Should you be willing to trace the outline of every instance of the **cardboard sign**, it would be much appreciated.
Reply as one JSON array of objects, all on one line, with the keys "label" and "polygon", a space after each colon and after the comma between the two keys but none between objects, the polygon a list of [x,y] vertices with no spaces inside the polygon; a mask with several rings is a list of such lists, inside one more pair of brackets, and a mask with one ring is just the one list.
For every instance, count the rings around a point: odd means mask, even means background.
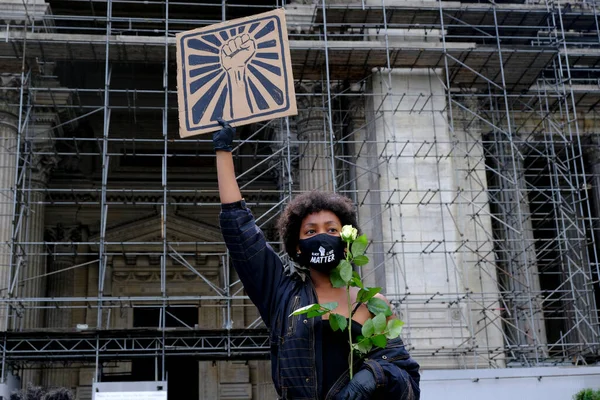
[{"label": "cardboard sign", "polygon": [[177,68],[180,136],[184,137],[214,131],[220,128],[216,118],[221,118],[236,126],[297,114],[288,38],[284,9],[273,11],[210,26],[178,34],[176,38],[177,48]]}]

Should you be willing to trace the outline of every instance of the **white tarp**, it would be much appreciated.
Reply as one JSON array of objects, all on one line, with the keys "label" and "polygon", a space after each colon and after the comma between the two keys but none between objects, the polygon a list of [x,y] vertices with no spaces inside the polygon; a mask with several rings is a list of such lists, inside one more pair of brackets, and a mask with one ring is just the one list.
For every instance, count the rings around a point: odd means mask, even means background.
[{"label": "white tarp", "polygon": [[93,400],[167,400],[167,382],[161,381],[146,381],[142,382],[106,382],[94,383],[92,388]]},{"label": "white tarp", "polygon": [[464,370],[428,370],[422,371],[421,389],[421,400],[457,400],[474,399],[497,400],[535,399],[552,400],[571,400],[574,394],[585,388],[600,389],[600,367],[553,367]]},{"label": "white tarp", "polygon": [[97,400],[167,400],[167,391],[159,392],[154,392],[142,391],[140,392],[104,392],[96,393],[94,399]]}]

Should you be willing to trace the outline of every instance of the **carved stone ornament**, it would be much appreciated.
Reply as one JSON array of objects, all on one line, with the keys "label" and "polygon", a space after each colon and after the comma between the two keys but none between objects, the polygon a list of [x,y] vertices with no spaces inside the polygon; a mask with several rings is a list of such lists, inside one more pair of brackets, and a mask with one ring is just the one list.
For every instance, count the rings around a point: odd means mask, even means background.
[{"label": "carved stone ornament", "polygon": [[70,226],[66,226],[62,224],[58,224],[53,227],[46,227],[45,235],[46,237],[46,241],[53,242],[77,242],[82,240],[82,229],[80,225]]},{"label": "carved stone ornament", "polygon": [[[290,118],[290,141],[296,143],[290,143],[290,147],[291,171],[287,171],[287,152],[284,150],[278,158],[271,158],[268,162],[268,168],[273,179],[279,189],[285,188],[289,183],[291,173],[291,183],[297,182],[299,173],[299,147],[297,143],[296,126],[295,122],[297,118]],[[273,129],[273,143],[269,146],[274,154],[280,151],[282,146],[286,143],[288,132],[285,124],[282,126],[275,126]]]},{"label": "carved stone ornament", "polygon": [[31,177],[32,183],[44,186],[48,181],[54,169],[58,164],[59,160],[59,156],[49,155],[39,155],[37,154],[33,156],[31,172]]},{"label": "carved stone ornament", "polygon": [[[161,278],[160,271],[146,271],[124,270],[122,271],[114,271],[112,275],[114,281],[124,283],[124,282],[131,283],[160,283]],[[188,282],[201,280],[200,276],[188,271],[184,271],[180,272],[167,272],[165,277],[167,282]]]},{"label": "carved stone ornament", "polygon": [[18,128],[18,120],[17,116],[18,112],[19,95],[20,75],[14,74],[2,73],[0,76],[0,127],[7,126],[11,128],[16,132]]},{"label": "carved stone ornament", "polygon": [[305,141],[312,140],[321,136],[325,128],[324,122],[326,117],[326,113],[323,107],[323,89],[320,82],[315,84],[307,83],[297,86],[297,93],[304,94],[298,97],[298,115],[296,121],[297,138]]},{"label": "carved stone ornament", "polygon": [[0,91],[0,100],[4,103],[0,103],[1,104],[5,104],[8,102],[14,104],[19,102],[19,93],[20,81],[21,77],[20,74],[0,73],[0,82],[1,86]]}]

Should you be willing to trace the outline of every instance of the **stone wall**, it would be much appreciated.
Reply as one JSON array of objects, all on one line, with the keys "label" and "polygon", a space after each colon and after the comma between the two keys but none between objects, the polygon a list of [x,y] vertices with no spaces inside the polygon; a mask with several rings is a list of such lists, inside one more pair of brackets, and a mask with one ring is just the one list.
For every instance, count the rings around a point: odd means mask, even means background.
[{"label": "stone wall", "polygon": [[[482,148],[470,148],[469,158],[452,153],[455,141],[465,140],[466,132],[453,131],[448,127],[445,92],[437,71],[421,70],[392,70],[374,74],[371,82],[373,97],[369,123],[374,126],[378,143],[371,146],[371,164],[377,165],[379,198],[370,198],[369,207],[381,207],[382,263],[376,267],[385,270],[385,288],[388,298],[401,304],[396,311],[407,324],[404,336],[415,355],[436,355],[420,360],[424,368],[455,368],[481,366],[502,367],[502,357],[489,358],[486,349],[497,349],[503,346],[502,327],[497,320],[498,288],[491,242],[487,234],[492,230],[489,213],[479,212],[487,207],[487,199],[482,184],[486,182]],[[373,211],[364,206],[358,209],[370,232],[378,228],[373,223]],[[461,359],[443,355],[450,348],[463,349],[465,356]],[[463,196],[462,201],[452,201],[457,196]],[[478,185],[474,190],[460,190]],[[467,244],[469,251],[460,251]],[[474,321],[480,321],[476,328]]]}]

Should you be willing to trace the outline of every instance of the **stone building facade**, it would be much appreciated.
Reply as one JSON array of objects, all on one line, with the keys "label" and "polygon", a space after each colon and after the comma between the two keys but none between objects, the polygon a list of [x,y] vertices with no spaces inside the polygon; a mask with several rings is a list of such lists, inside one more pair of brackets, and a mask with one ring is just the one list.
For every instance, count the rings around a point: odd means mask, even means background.
[{"label": "stone building facade", "polygon": [[[546,67],[564,55],[554,54],[532,76],[538,58],[515,52],[502,61],[516,71],[498,69],[483,40],[466,39],[430,16],[446,5],[445,13],[488,12],[461,3],[388,1],[386,12],[378,1],[328,1],[325,16],[321,2],[297,1],[286,5],[297,87],[298,116],[240,128],[236,164],[242,191],[270,242],[280,251],[273,223],[290,196],[309,190],[334,190],[348,195],[357,204],[360,226],[370,239],[371,264],[361,271],[369,285],[381,286],[405,325],[404,340],[424,369],[502,368],[576,359],[578,363],[593,362],[598,354],[597,267],[600,171],[597,115],[570,108],[571,95],[578,105],[594,105],[598,90],[555,83],[550,94],[545,82]],[[166,16],[158,1],[146,8],[109,2],[98,5],[106,20],[60,1],[16,0],[0,4],[8,46],[0,47],[0,192],[0,285],[5,303],[0,308],[0,329],[32,343],[48,332],[73,338],[85,331],[117,336],[149,331],[158,339],[166,332],[194,332],[199,342],[212,335],[240,330],[249,342],[239,346],[183,350],[146,347],[142,353],[102,358],[80,358],[75,346],[64,357],[56,347],[19,360],[18,348],[3,360],[7,373],[18,375],[23,383],[74,388],[80,400],[91,399],[92,382],[169,380],[169,398],[252,399],[275,398],[267,353],[249,356],[242,351],[261,347],[256,338],[264,327],[229,263],[218,225],[219,200],[210,137],[178,139],[172,31],[187,26],[185,11],[173,5],[174,16]],[[255,5],[229,4],[227,19],[255,13],[274,2],[260,1]],[[214,2],[205,19],[219,21],[222,2]],[[395,13],[415,16],[413,20],[393,23]],[[468,59],[479,50],[492,62]],[[415,22],[420,17],[432,19],[427,29]],[[526,13],[550,12],[531,4]],[[155,28],[171,18],[176,28]],[[581,5],[582,20],[594,11]],[[497,47],[512,52],[511,43]]]}]

